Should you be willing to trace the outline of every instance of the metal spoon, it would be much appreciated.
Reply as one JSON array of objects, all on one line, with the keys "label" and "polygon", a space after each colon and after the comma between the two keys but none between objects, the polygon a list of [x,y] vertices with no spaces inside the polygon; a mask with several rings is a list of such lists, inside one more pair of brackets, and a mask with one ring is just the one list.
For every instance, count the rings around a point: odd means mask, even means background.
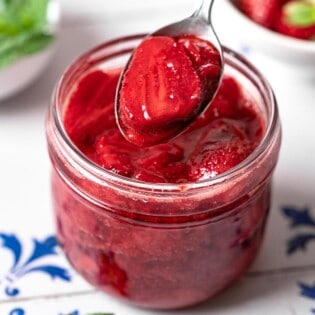
[{"label": "metal spoon", "polygon": [[148,36],[177,36],[183,34],[192,34],[204,39],[212,43],[216,47],[220,54],[222,63],[223,65],[223,56],[222,47],[216,34],[212,24],[211,16],[212,8],[214,0],[202,0],[201,4],[195,12],[189,17],[182,20],[178,22],[173,23],[161,28],[154,32]]},{"label": "metal spoon", "polygon": [[[190,125],[192,121],[206,109],[214,97],[218,88],[216,86],[214,92],[209,93],[205,93],[204,92],[198,107],[198,111],[194,111],[193,116],[181,122],[181,125],[177,123],[164,124],[160,127],[162,131],[159,135],[159,128],[154,127],[150,130],[140,131],[136,129],[139,127],[132,127],[130,130],[130,125],[126,124],[126,117],[123,118],[120,109],[120,93],[124,76],[133,57],[131,56],[128,63],[121,76],[117,88],[115,107],[116,118],[117,124],[121,132],[127,140],[141,146],[147,146],[167,141],[181,133]],[[159,36],[163,36],[175,38],[182,35],[191,35],[211,43],[217,51],[221,67],[217,82],[218,87],[223,71],[223,54],[221,45],[211,23],[211,11],[214,0],[202,0],[201,4],[195,12],[190,16],[180,21],[161,28],[147,36],[146,38]],[[167,130],[167,126],[171,126],[172,130]]]}]

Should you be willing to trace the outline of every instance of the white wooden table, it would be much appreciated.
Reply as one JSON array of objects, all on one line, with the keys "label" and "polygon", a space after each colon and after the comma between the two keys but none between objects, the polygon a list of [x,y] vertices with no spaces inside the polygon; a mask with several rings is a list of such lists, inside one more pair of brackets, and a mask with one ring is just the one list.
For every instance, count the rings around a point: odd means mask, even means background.
[{"label": "white wooden table", "polygon": [[[45,115],[54,84],[65,68],[76,56],[100,42],[122,35],[150,31],[164,24],[186,16],[195,5],[195,0],[91,0],[87,1],[61,0],[62,20],[57,52],[47,71],[28,89],[10,99],[0,103],[0,315],[65,315],[71,313],[78,315],[100,312],[118,315],[150,314],[150,311],[132,308],[93,289],[71,269],[55,242],[50,198],[49,177],[50,166],[46,149],[44,130]],[[302,315],[315,314],[315,122],[315,79],[292,78],[281,65],[247,50],[247,55],[267,77],[273,86],[278,99],[283,129],[283,143],[279,163],[275,174],[272,207],[262,251],[251,270],[239,283],[217,298],[195,308],[173,312],[177,314],[216,315]],[[225,25],[226,18],[219,9],[216,16],[218,32],[226,45],[239,50],[245,49],[235,35],[231,36]],[[24,264],[35,250],[37,254],[32,262]]]}]

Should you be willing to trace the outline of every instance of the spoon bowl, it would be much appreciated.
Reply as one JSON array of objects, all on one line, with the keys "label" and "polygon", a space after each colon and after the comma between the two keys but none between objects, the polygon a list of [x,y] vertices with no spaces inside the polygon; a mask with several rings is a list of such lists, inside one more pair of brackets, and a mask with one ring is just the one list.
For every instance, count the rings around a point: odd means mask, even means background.
[{"label": "spoon bowl", "polygon": [[223,55],[221,46],[211,23],[211,12],[213,0],[203,0],[200,7],[188,18],[161,28],[147,36],[134,51],[120,77],[116,92],[115,111],[117,124],[121,132],[128,141],[139,146],[149,146],[165,142],[184,132],[196,118],[206,110],[217,92],[223,70]]}]

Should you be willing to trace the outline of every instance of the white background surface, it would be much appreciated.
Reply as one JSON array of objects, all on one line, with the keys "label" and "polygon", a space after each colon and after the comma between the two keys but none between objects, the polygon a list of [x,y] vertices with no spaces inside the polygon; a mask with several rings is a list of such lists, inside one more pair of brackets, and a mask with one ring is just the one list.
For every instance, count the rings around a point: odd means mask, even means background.
[{"label": "white background surface", "polygon": [[[0,102],[0,233],[12,233],[24,240],[26,249],[33,238],[44,238],[54,233],[50,201],[49,174],[49,163],[46,147],[44,128],[45,116],[54,85],[65,68],[75,57],[100,42],[122,35],[151,31],[160,26],[188,15],[196,5],[196,1],[188,0],[82,0],[61,0],[62,19],[57,52],[44,74],[29,88],[8,100]],[[276,62],[252,52],[247,55],[267,77],[273,86],[278,100],[283,129],[283,141],[279,163],[275,175],[272,207],[265,241],[261,253],[252,269],[241,282],[213,301],[208,302],[196,308],[175,312],[179,314],[254,315],[258,314],[293,315],[303,315],[312,314],[311,309],[315,307],[315,301],[301,296],[298,284],[301,280],[310,285],[315,284],[315,242],[309,245],[306,251],[300,251],[291,256],[286,255],[286,241],[295,234],[295,230],[289,228],[289,221],[281,214],[281,207],[287,205],[299,208],[308,207],[315,218],[315,77],[306,79],[295,75],[293,71]],[[11,298],[4,294],[1,281],[1,277],[9,267],[11,258],[1,251],[0,246],[0,315],[19,315],[11,310],[19,307],[24,309],[26,315],[61,315],[77,310],[82,315],[86,312],[111,312],[117,315],[146,314],[151,312],[132,308],[95,291],[71,270],[74,280],[70,283],[52,281],[47,277],[36,275],[20,280],[19,287],[23,289],[21,295]],[[237,38],[237,29],[228,27],[228,19],[217,0],[214,13],[214,18],[218,32],[224,44],[239,50],[244,48]],[[68,265],[61,256],[53,259],[64,265]]]}]

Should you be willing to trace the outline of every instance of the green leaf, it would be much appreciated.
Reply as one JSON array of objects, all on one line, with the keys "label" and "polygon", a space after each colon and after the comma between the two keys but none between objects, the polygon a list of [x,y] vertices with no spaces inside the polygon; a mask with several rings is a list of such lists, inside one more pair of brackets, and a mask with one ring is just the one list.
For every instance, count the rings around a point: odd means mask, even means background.
[{"label": "green leaf", "polygon": [[19,31],[19,27],[15,24],[11,22],[4,16],[0,15],[0,35],[4,36],[12,36],[16,35]]},{"label": "green leaf", "polygon": [[6,53],[6,54],[10,54],[10,50],[14,51],[17,48],[25,44],[25,42],[27,42],[31,36],[32,35],[27,33],[23,32],[25,33],[21,33],[13,37],[8,37],[10,36],[4,37],[6,36],[2,37],[0,35],[0,55]]},{"label": "green leaf", "polygon": [[35,53],[47,47],[53,41],[53,35],[47,33],[47,14],[48,0],[0,0],[0,68],[2,68],[23,56]]},{"label": "green leaf", "polygon": [[23,0],[21,5],[16,13],[17,20],[18,20],[21,27],[26,28],[28,29],[33,27],[38,29],[44,25],[45,25],[47,17],[47,10],[48,0],[26,0],[28,1]]},{"label": "green leaf", "polygon": [[21,48],[22,53],[26,55],[32,54],[40,51],[47,47],[53,40],[53,36],[47,34],[41,33],[39,34],[35,34],[27,41],[25,43]]},{"label": "green leaf", "polygon": [[304,1],[305,2],[297,1],[294,1],[287,3],[284,8],[287,23],[293,25],[301,27],[306,27],[310,26],[315,23],[315,6],[311,3]]},{"label": "green leaf", "polygon": [[24,32],[13,38],[9,37],[5,39],[0,39],[0,69],[6,66],[20,58],[24,56],[36,53],[42,50],[48,46],[54,39],[53,35],[42,33],[35,32],[33,33]]}]

